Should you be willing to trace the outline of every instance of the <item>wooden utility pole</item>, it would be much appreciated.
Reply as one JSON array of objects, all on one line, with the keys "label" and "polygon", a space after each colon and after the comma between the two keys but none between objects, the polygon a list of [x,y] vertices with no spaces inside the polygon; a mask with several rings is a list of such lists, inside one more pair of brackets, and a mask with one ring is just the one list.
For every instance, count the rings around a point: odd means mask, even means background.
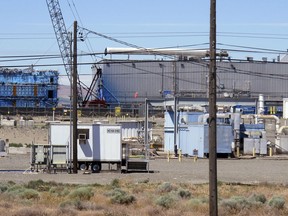
[{"label": "wooden utility pole", "polygon": [[178,155],[177,137],[178,131],[177,111],[178,97],[179,90],[178,86],[178,82],[179,78],[177,70],[177,65],[176,61],[173,61],[172,63],[174,78],[173,89],[174,87],[174,154],[176,158]]},{"label": "wooden utility pole", "polygon": [[72,114],[73,122],[73,173],[77,173],[78,172],[78,168],[77,166],[78,162],[77,147],[77,140],[78,136],[77,129],[77,100],[78,96],[77,87],[77,44],[77,21],[74,21],[73,49],[73,84],[72,82],[73,89],[72,94],[73,92],[73,110]]},{"label": "wooden utility pole", "polygon": [[217,179],[217,135],[216,131],[217,123],[217,119],[216,96],[216,0],[210,0],[210,56],[209,79],[209,208],[210,216],[217,216],[218,214]]}]

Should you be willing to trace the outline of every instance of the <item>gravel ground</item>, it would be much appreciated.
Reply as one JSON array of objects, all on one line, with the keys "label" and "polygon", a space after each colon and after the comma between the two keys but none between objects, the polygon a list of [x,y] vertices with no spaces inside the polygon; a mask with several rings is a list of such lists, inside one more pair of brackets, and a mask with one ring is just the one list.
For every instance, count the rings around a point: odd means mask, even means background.
[{"label": "gravel ground", "polygon": [[[8,181],[10,180],[19,183],[24,183],[33,180],[41,179],[45,181],[51,181],[67,183],[84,184],[96,183],[103,184],[109,183],[114,179],[122,179],[133,182],[139,182],[149,179],[150,182],[174,182],[191,183],[195,184],[200,183],[207,183],[209,180],[209,159],[199,159],[195,162],[190,158],[184,158],[182,162],[179,162],[178,159],[170,159],[170,163],[165,159],[156,158],[150,161],[149,166],[151,173],[131,173],[123,174],[113,171],[104,171],[100,173],[84,174],[83,171],[79,171],[78,174],[68,174],[64,172],[58,172],[55,174],[50,174],[39,172],[29,173],[23,174],[23,170],[29,169],[30,166],[29,161],[30,155],[8,155],[8,156],[0,158],[0,179],[3,181]],[[218,169],[217,173],[218,177],[218,181],[247,184],[260,183],[275,183],[287,185],[288,183],[288,169],[286,168],[288,163],[288,158],[268,157],[262,157],[264,158],[248,159],[218,159]]]}]

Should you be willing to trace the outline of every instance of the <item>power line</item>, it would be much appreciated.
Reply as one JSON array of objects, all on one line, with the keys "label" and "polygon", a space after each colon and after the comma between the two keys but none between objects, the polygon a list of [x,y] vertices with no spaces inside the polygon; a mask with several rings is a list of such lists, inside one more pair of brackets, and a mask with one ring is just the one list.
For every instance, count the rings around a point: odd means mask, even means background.
[{"label": "power line", "polygon": [[[35,60],[42,59],[40,60],[57,59],[62,57],[59,55],[21,55],[23,56],[18,55],[16,56],[0,56],[0,62],[7,62],[28,61]],[[249,70],[238,69],[234,71],[230,69],[232,68],[220,66],[218,64],[217,69],[226,72],[224,71],[231,73],[231,72],[235,73],[244,74],[252,76],[267,78],[282,79],[287,79],[287,76],[282,74],[269,73],[269,74],[265,73],[257,72]],[[30,64],[22,64],[17,65],[2,65],[2,67],[12,68],[13,67],[29,67],[32,65]],[[190,64],[199,65],[197,66],[207,67],[207,63],[205,61],[203,62],[193,62],[187,61],[186,63]],[[55,64],[37,64],[39,65],[34,64],[34,66],[42,67],[59,66],[63,66],[63,64],[57,64],[53,63]],[[79,54],[79,56],[104,55],[103,54],[105,53],[87,53],[83,54]],[[134,60],[122,60],[120,61],[114,61],[114,63],[127,63],[138,62]],[[79,63],[79,65],[91,65],[96,63],[94,62],[81,62],[83,63]],[[159,62],[159,60],[148,60],[146,61],[138,61],[140,62]],[[144,71],[148,74],[152,72],[148,70]],[[98,63],[96,64],[100,64],[102,63]],[[192,72],[195,73],[195,71]],[[101,58],[103,57],[98,57]],[[272,63],[274,62],[269,62]]]},{"label": "power line", "polygon": [[[113,36],[119,38],[155,38],[160,37],[158,38],[164,37],[162,38],[169,37],[198,37],[200,36],[207,37],[209,36],[209,32],[174,32],[168,31],[170,32],[112,32],[102,33],[104,34]],[[278,34],[256,33],[252,33],[230,32],[218,32],[217,36],[222,37],[232,37],[256,39],[287,40],[288,38],[288,34]],[[10,35],[15,36],[21,35],[21,36],[25,35],[30,36],[38,35],[41,36],[54,35],[51,33],[22,33],[18,32],[20,33],[1,33],[0,35],[6,36]],[[0,39],[50,39],[50,36],[49,38],[45,37],[37,37],[39,38],[31,37],[33,38],[25,37],[3,37]],[[71,9],[73,15],[75,19],[81,19],[77,11],[77,9],[75,9],[77,16],[74,13],[70,4],[67,0],[68,3]],[[75,8],[76,8],[75,4],[73,3]],[[80,22],[82,26],[84,25]],[[96,38],[98,37],[93,37]]]}]

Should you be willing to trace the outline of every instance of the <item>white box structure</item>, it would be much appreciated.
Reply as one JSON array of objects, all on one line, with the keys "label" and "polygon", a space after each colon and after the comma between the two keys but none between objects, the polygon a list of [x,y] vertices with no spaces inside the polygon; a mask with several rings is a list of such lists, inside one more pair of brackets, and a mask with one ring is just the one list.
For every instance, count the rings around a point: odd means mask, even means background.
[{"label": "white box structure", "polygon": [[[78,165],[87,168],[90,164],[92,168],[92,166],[96,164],[101,168],[101,163],[116,163],[121,164],[122,157],[121,130],[121,125],[109,124],[78,124],[77,127],[77,143],[77,147]],[[50,124],[49,139],[51,146],[60,146],[67,145],[68,149],[67,161],[71,158],[72,161],[72,156],[71,152],[73,152],[72,145],[70,145],[70,138],[72,144],[72,126],[68,123],[63,124],[63,123]]]}]

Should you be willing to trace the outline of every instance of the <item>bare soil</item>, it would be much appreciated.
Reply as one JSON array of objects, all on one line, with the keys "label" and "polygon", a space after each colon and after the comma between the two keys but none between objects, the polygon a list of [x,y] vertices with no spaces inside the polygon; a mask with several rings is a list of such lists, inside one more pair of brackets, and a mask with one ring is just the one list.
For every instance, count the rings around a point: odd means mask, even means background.
[{"label": "bare soil", "polygon": [[[42,179],[46,181],[53,181],[67,183],[76,183],[85,184],[96,183],[105,184],[116,178],[136,182],[148,179],[153,182],[166,181],[172,182],[195,183],[207,183],[209,180],[209,159],[199,159],[195,162],[193,158],[183,158],[183,162],[179,162],[178,159],[172,159],[168,162],[164,153],[162,153],[162,156],[150,158],[149,167],[150,173],[132,173],[124,174],[113,171],[105,171],[95,174],[85,174],[81,171],[77,174],[67,174],[67,172],[58,172],[55,174],[50,174],[39,172],[29,173],[31,172],[22,172],[25,170],[30,170],[30,154],[20,155],[14,155],[10,154],[5,157],[0,157],[0,178],[4,181],[26,182],[33,180]],[[218,168],[217,166],[218,181],[237,183],[274,183],[288,185],[288,169],[285,168],[288,162],[288,157],[282,155],[281,157],[277,156],[267,157],[257,157],[253,159],[218,159]],[[39,143],[48,143],[48,127],[45,121],[50,119],[46,117],[34,117],[35,124],[31,127],[0,127],[0,139],[9,140],[10,143],[20,143],[24,144]],[[92,122],[93,119],[79,119],[83,122]]]},{"label": "bare soil", "polygon": [[[8,181],[10,180],[19,183],[24,183],[33,180],[41,179],[45,181],[51,181],[75,184],[89,184],[93,183],[106,184],[110,183],[114,179],[121,179],[133,182],[140,182],[149,179],[150,182],[164,182],[187,183],[197,184],[200,183],[208,183],[209,179],[209,159],[199,159],[195,162],[193,158],[184,158],[182,162],[179,162],[178,159],[170,159],[169,163],[168,160],[163,158],[154,158],[150,160],[149,167],[149,173],[147,172],[122,173],[114,171],[103,171],[100,173],[85,174],[83,171],[79,171],[78,174],[69,174],[66,172],[56,172],[56,174],[49,174],[41,172],[24,172],[24,170],[30,170],[30,157],[29,153],[24,155],[10,155],[0,158],[0,177],[2,181]],[[250,184],[271,183],[288,185],[288,170],[284,168],[287,166],[287,162],[286,158],[259,158],[255,159],[218,159],[218,181],[233,183]]]}]

